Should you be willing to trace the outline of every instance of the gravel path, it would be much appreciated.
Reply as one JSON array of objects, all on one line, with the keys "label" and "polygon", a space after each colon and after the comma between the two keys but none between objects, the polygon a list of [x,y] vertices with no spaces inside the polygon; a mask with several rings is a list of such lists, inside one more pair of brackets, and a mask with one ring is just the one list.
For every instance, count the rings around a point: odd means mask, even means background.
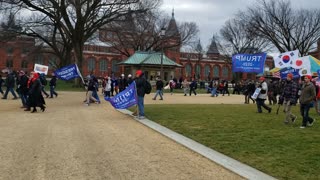
[{"label": "gravel path", "polygon": [[[21,104],[20,100],[0,100],[0,180],[45,180],[49,179],[56,180],[72,179],[76,180],[133,179],[227,179],[243,179],[237,175],[194,152],[178,144],[134,120],[130,117],[115,110],[104,99],[101,104],[93,104],[85,107],[82,103],[85,93],[81,92],[59,92],[59,98],[46,99],[48,109],[44,112],[31,113],[19,108]],[[185,97],[181,94],[164,94],[165,101],[152,101],[152,95],[146,96],[146,104],[151,103],[235,103],[242,104],[243,96],[229,96],[212,98],[207,95],[189,96]]]}]

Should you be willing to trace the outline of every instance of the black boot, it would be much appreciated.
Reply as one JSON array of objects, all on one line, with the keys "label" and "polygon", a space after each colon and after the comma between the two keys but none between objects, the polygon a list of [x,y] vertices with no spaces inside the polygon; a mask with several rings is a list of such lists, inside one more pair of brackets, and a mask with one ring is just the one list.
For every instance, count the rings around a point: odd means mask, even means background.
[{"label": "black boot", "polygon": [[41,106],[42,113],[43,112],[44,112],[46,108],[45,106]]},{"label": "black boot", "polygon": [[30,112],[32,113],[37,112],[37,109],[36,108],[32,108],[34,109]]}]

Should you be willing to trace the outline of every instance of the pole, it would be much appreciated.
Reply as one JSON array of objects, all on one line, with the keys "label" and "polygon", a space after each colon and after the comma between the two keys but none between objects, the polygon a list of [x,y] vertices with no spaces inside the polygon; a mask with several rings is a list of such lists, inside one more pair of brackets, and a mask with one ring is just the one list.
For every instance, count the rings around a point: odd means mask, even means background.
[{"label": "pole", "polygon": [[161,57],[161,65],[160,69],[161,67],[160,71],[160,75],[162,82],[164,79],[163,66],[163,56],[164,54],[163,49],[163,45],[162,43]]}]

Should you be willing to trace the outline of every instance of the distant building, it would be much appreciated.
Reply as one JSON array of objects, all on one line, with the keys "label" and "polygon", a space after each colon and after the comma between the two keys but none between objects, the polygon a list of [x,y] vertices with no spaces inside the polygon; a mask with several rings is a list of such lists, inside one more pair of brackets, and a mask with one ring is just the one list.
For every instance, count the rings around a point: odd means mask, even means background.
[{"label": "distant building", "polygon": [[[164,56],[178,65],[170,66],[164,65],[163,68],[165,81],[171,78],[189,78],[194,77],[200,80],[218,79],[233,80],[231,59],[220,54],[215,39],[212,40],[207,52],[183,52],[180,47],[176,47],[164,50]],[[95,75],[103,77],[107,75],[113,75],[117,77],[123,73],[126,74],[133,74],[134,69],[142,69],[147,73],[149,78],[159,75],[160,71],[160,66],[159,62],[155,62],[147,66],[143,63],[139,64],[133,64],[129,65],[123,63],[124,61],[130,59],[116,51],[109,42],[100,38],[101,37],[105,37],[112,38],[113,33],[102,29],[99,32],[99,37],[85,43],[83,54],[84,58],[81,71],[84,77],[94,70]],[[49,66],[49,74],[55,70],[54,64],[59,60],[53,55],[43,51],[38,46],[34,38],[26,37],[18,37],[10,42],[2,43],[0,41],[0,70],[5,69],[18,70],[22,69],[28,72],[32,71],[35,63]],[[174,13],[172,13],[172,17],[166,30],[166,35],[178,33],[176,22],[174,17]],[[268,56],[264,67],[274,68],[272,56]],[[257,75],[250,73],[243,73],[242,79],[254,79]],[[159,52],[152,55],[155,61],[159,61]],[[164,43],[173,43],[179,39],[172,38]],[[319,42],[317,52],[313,52],[319,59]],[[135,54],[135,50],[129,49],[131,55]],[[202,48],[200,43],[198,48]],[[141,55],[141,52],[135,55]]]}]

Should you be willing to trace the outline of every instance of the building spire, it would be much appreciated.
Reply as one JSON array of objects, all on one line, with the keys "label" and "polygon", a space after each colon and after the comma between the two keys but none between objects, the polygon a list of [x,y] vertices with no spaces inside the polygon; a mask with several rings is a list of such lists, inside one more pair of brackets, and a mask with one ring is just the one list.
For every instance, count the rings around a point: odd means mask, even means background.
[{"label": "building spire", "polygon": [[174,18],[174,7],[172,10],[172,18]]}]

